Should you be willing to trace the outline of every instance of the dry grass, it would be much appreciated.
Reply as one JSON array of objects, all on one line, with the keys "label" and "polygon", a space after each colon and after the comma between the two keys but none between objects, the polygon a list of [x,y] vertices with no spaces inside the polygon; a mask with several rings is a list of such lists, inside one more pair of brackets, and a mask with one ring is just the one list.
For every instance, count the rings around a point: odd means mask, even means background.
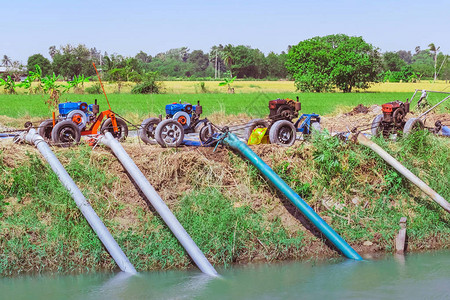
[{"label": "dry grass", "polygon": [[388,83],[390,82],[382,83],[376,83],[371,86],[366,92],[409,92],[413,93],[414,89],[422,89],[438,91],[443,91],[450,92],[450,83],[446,81],[440,80],[434,83],[431,81],[427,81],[423,80],[415,83]]}]

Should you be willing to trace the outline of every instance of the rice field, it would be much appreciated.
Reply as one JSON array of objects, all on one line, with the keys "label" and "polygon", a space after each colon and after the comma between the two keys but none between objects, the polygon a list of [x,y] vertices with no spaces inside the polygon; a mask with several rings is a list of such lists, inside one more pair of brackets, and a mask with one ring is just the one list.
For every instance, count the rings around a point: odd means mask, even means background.
[{"label": "rice field", "polygon": [[[165,94],[187,94],[216,93],[227,93],[227,86],[221,87],[218,85],[220,81],[161,81],[163,89]],[[259,93],[293,93],[297,92],[296,88],[293,81],[252,81],[236,80],[232,85],[236,94]],[[364,91],[356,91],[359,92],[366,92],[370,93],[375,92],[406,92],[411,93],[416,89],[423,89],[450,92],[450,82],[440,81],[435,82],[423,80],[421,82],[413,83],[373,83],[370,88]],[[105,82],[104,85],[106,93],[111,94],[119,92],[117,83]],[[120,93],[130,93],[135,84],[132,82],[123,82],[121,85]],[[96,82],[89,82],[84,84],[85,88],[98,83]],[[18,88],[18,94],[24,94],[25,90]],[[0,94],[5,94],[4,90],[0,87]],[[204,83],[204,89],[200,88],[202,82]]]},{"label": "rice field", "polygon": [[[145,117],[152,115],[164,114],[164,108],[166,104],[182,101],[196,104],[198,100],[203,107],[203,111],[205,116],[218,112],[228,115],[234,115],[242,113],[256,117],[268,115],[268,101],[279,98],[287,98],[296,99],[297,94],[302,104],[302,111],[309,113],[329,114],[335,110],[337,106],[354,106],[358,104],[371,105],[399,99],[404,100],[412,95],[411,93],[354,93],[350,94],[336,93],[321,94],[315,93],[250,93],[248,94],[159,94],[146,95],[124,94],[109,94],[108,98],[113,111],[125,115],[130,114]],[[52,111],[45,103],[44,95],[0,95],[0,115],[16,118],[21,118],[26,116],[35,117],[43,117],[50,116]],[[97,98],[101,110],[107,110],[108,108],[104,95],[87,95],[65,94],[60,98],[61,102],[72,101],[84,101],[92,104]]]},{"label": "rice field", "polygon": [[[181,91],[185,93],[174,93],[139,95],[114,91],[118,84],[106,83],[107,95],[113,111],[135,123],[139,123],[144,119],[151,116],[165,115],[164,108],[166,104],[181,101],[196,104],[199,100],[203,107],[204,116],[208,116],[213,114],[232,115],[244,114],[250,117],[262,117],[268,115],[268,100],[283,98],[295,99],[299,96],[302,106],[302,113],[317,113],[323,115],[330,114],[337,111],[345,112],[359,104],[370,106],[376,104],[380,105],[384,103],[396,100],[404,101],[412,96],[415,88],[443,91],[450,91],[444,82],[432,83],[386,83],[374,85],[371,92],[357,92],[346,94],[338,92],[332,93],[305,93],[295,92],[293,81],[238,81],[233,84],[236,94],[229,94],[224,92],[198,93],[199,82],[191,81],[172,81],[164,82],[167,91],[170,86],[171,91]],[[34,121],[50,117],[52,110],[45,103],[48,95],[32,95],[22,94],[12,95],[0,94],[0,118],[3,125],[15,126],[18,122],[11,122],[9,118]],[[68,93],[61,96],[60,101],[84,101],[91,104],[97,98],[101,110],[107,110],[108,106],[103,94],[93,95]],[[429,102],[433,104],[444,98],[444,94],[430,94]],[[222,89],[226,91],[226,87],[219,87],[217,81],[212,82],[205,82],[206,89],[213,88]],[[445,113],[450,112],[450,101],[440,106],[438,112]],[[127,91],[124,87],[121,91]]]}]

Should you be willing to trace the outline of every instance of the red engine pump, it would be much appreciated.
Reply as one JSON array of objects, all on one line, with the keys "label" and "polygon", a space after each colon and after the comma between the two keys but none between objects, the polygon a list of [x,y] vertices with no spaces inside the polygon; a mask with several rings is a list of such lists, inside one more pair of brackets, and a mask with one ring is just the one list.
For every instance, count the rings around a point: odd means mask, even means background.
[{"label": "red engine pump", "polygon": [[301,103],[299,102],[299,98],[297,95],[297,101],[290,99],[278,99],[269,101],[269,112],[270,110],[269,117],[270,119],[275,120],[286,119],[290,121],[295,118],[298,117],[298,113],[301,109]]},{"label": "red engine pump", "polygon": [[396,101],[390,102],[382,105],[383,118],[382,122],[387,123],[392,123],[396,127],[402,127],[403,124],[404,126],[404,118],[406,115],[410,110],[410,104],[408,101],[404,103],[404,102],[397,100]]}]

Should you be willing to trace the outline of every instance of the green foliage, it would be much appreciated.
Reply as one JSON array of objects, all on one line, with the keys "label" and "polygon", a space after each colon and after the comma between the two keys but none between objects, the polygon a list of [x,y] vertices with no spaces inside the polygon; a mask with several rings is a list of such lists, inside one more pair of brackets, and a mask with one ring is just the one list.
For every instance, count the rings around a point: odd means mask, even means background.
[{"label": "green foliage", "polygon": [[224,79],[223,77],[223,82],[221,82],[217,85],[222,86],[223,86],[227,85],[228,87],[228,91],[230,92],[234,92],[234,90],[231,85],[234,81],[235,81],[236,77],[235,75],[234,77],[230,79],[225,77]]},{"label": "green foliage", "polygon": [[392,71],[388,70],[386,71],[382,74],[383,78],[382,82],[412,82],[416,81],[418,77],[416,73],[412,71],[412,67],[409,65],[407,65],[402,67],[400,71]]},{"label": "green foliage", "polygon": [[383,54],[383,69],[386,71],[399,72],[400,70],[408,64],[402,59],[398,53],[394,52],[387,52]]},{"label": "green foliage", "polygon": [[227,63],[232,74],[239,78],[249,77],[254,78],[263,78],[267,76],[266,60],[264,54],[258,49],[253,49],[248,46],[239,45],[237,46],[227,45],[224,49],[224,61]]},{"label": "green foliage", "polygon": [[[226,198],[219,192],[213,189],[207,189],[185,196],[178,206],[176,214],[182,224],[185,224],[187,232],[190,232],[196,242],[204,248],[213,261],[226,265],[236,261],[240,257],[251,250],[255,246],[251,241],[256,238],[267,247],[264,256],[269,257],[282,249],[287,248],[292,245],[299,247],[302,245],[302,236],[290,239],[287,233],[278,220],[270,224],[265,221],[263,215],[252,211],[248,206],[233,207],[231,200]],[[274,253],[270,253],[269,248],[271,248]]]},{"label": "green foliage", "polygon": [[202,93],[207,93],[209,92],[206,87],[205,82],[201,81],[199,84],[201,94]]},{"label": "green foliage", "polygon": [[323,177],[324,181],[329,181],[333,178],[341,174],[343,169],[340,160],[341,152],[344,146],[338,139],[331,136],[327,134],[323,134],[316,137],[315,142],[315,150],[313,155],[314,157],[315,165],[319,172]]},{"label": "green foliage", "polygon": [[306,183],[302,182],[299,177],[301,175],[299,171],[296,167],[292,165],[288,162],[281,162],[273,168],[275,172],[299,195],[306,200],[310,198],[312,194],[311,184],[306,182]]},{"label": "green foliage", "polygon": [[[22,164],[16,167],[0,166],[0,198],[8,198],[12,199],[6,214],[4,207],[0,204],[1,226],[4,230],[0,235],[0,257],[6,259],[0,263],[0,273],[5,274],[19,273],[32,270],[36,272],[42,272],[50,269],[67,272],[100,266],[110,269],[114,269],[115,265],[88,223],[83,217],[69,193],[62,185],[49,166],[38,155],[28,154],[28,160],[24,160]],[[112,184],[116,179],[97,168],[95,162],[90,161],[90,147],[82,147],[60,154],[67,161],[65,165],[68,172],[80,187],[86,182],[90,184],[81,190],[89,200],[94,209],[109,227],[111,218],[108,214],[112,208],[116,208],[115,197],[110,197],[105,201],[105,197],[112,188]]]},{"label": "green foliage", "polygon": [[65,86],[65,90],[67,91],[72,88],[73,88],[76,90],[80,88],[80,85],[83,86],[85,82],[89,82],[89,79],[92,77],[86,77],[82,74],[78,76],[75,75],[73,79],[73,80],[67,82],[67,86]]},{"label": "green foliage", "polygon": [[40,67],[41,71],[40,70],[41,76],[51,75],[52,71],[52,67],[50,61],[41,54],[36,54],[29,57],[27,63],[27,70],[31,70],[35,69],[36,64]]},{"label": "green foliage", "polygon": [[437,56],[438,77],[439,79],[446,80],[450,79],[450,57],[449,55],[445,55],[441,53],[440,52]]},{"label": "green foliage", "polygon": [[266,59],[267,71],[267,76],[270,78],[286,78],[288,77],[288,73],[285,65],[288,57],[288,55],[283,51],[282,53],[278,55],[273,52],[271,52],[267,55]]},{"label": "green foliage", "polygon": [[95,71],[92,65],[93,60],[98,65],[100,56],[99,52],[95,48],[89,49],[84,45],[82,43],[75,47],[70,44],[64,45],[66,46],[61,46],[59,50],[51,47],[51,53],[53,60],[52,64],[52,68],[54,73],[68,79],[84,74],[86,76],[91,76],[95,75]]},{"label": "green foliage", "polygon": [[102,92],[101,85],[98,83],[95,84],[91,86],[86,88],[85,91],[86,93],[91,94],[101,94]]},{"label": "green foliage", "polygon": [[196,77],[200,77],[204,75],[209,65],[209,56],[206,54],[201,50],[194,50],[189,55],[187,59],[187,63],[193,64],[192,65],[191,69],[187,71],[188,73],[189,74],[184,73],[189,77],[193,76]]},{"label": "green foliage", "polygon": [[131,91],[132,94],[158,94],[162,92],[162,86],[161,82],[158,81],[160,75],[156,72],[148,72],[143,76],[144,78],[142,83],[136,85]]},{"label": "green foliage", "polygon": [[58,80],[59,76],[56,76],[54,72],[51,76],[46,76],[41,79],[42,81],[42,89],[44,93],[48,93],[49,97],[46,101],[47,104],[49,108],[52,108],[56,110],[59,102],[59,98],[62,93],[64,92],[63,88],[67,87],[66,86],[62,84],[58,83]]},{"label": "green foliage", "polygon": [[333,81],[330,74],[331,70],[329,65],[331,46],[326,43],[320,37],[317,37],[300,42],[297,46],[291,47],[286,63],[286,67],[288,71],[294,79],[296,84],[297,88],[304,92],[308,92],[312,91],[317,92],[329,91],[333,86]]},{"label": "green foliage", "polygon": [[[391,249],[392,241],[398,231],[398,220],[404,216],[408,216],[408,232],[410,247],[414,245],[420,248],[427,244],[427,237],[439,235],[444,239],[450,232],[448,213],[422,193],[417,194],[418,189],[377,155],[366,147],[351,143],[344,144],[336,138],[326,136],[313,139],[314,147],[314,168],[318,173],[320,177],[314,180],[312,185],[320,193],[325,193],[332,202],[340,204],[329,208],[321,213],[333,217],[332,227],[349,241],[364,240],[369,240],[389,250]],[[450,196],[448,185],[450,170],[448,164],[449,152],[446,144],[426,131],[418,131],[394,144],[379,137],[374,141],[414,173],[429,183],[431,187],[445,198]],[[353,203],[350,199],[359,199],[360,203]]]},{"label": "green foliage", "polygon": [[422,50],[414,54],[412,58],[412,62],[411,66],[413,71],[418,74],[419,79],[424,78],[431,78],[433,77],[434,69],[434,63],[433,58],[429,50]]},{"label": "green foliage", "polygon": [[342,34],[320,37],[316,37],[300,42],[298,45],[291,47],[286,64],[287,69],[294,79],[298,88],[303,91],[312,91],[319,92],[328,91],[335,87],[345,92],[350,92],[354,87],[362,89],[368,88],[370,83],[376,82],[381,63],[378,51],[372,45],[367,43],[360,37],[350,37]]},{"label": "green foliage", "polygon": [[10,75],[7,75],[6,80],[2,78],[0,78],[0,86],[3,86],[4,90],[9,94],[16,94],[16,86],[15,82],[11,77]]}]

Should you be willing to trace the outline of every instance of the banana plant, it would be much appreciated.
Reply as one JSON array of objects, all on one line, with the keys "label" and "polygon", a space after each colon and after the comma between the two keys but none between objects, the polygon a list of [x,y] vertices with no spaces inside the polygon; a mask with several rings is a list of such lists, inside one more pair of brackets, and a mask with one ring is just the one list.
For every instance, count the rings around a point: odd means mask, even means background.
[{"label": "banana plant", "polygon": [[30,94],[33,93],[32,83],[37,80],[37,85],[34,89],[34,93],[38,94],[37,93],[42,91],[43,90],[42,81],[42,71],[39,65],[37,63],[35,66],[35,71],[29,71],[29,74],[25,80],[21,83],[17,85],[26,89],[29,89]]},{"label": "banana plant", "polygon": [[61,85],[57,83],[59,76],[56,76],[54,72],[52,75],[53,76],[48,76],[48,75],[42,78],[43,87],[43,91],[46,92],[59,89],[61,86]]},{"label": "banana plant", "polygon": [[16,85],[13,79],[8,75],[6,80],[1,78],[0,79],[0,86],[3,86],[5,91],[10,94],[16,94],[16,89],[15,91]]},{"label": "banana plant", "polygon": [[72,81],[68,81],[67,84],[69,85],[65,86],[65,92],[72,88],[76,89],[79,88],[79,85],[84,86],[84,82],[88,82],[91,77],[86,77],[82,74],[81,74],[78,76],[75,75]]},{"label": "banana plant", "polygon": [[54,74],[53,72],[52,76],[47,76],[43,78],[42,77],[43,90],[45,93],[49,93],[50,97],[46,101],[47,105],[48,104],[49,108],[54,108],[56,111],[59,102],[59,98],[62,93],[61,88],[61,87],[65,87],[65,85],[58,84],[57,81],[59,77]]},{"label": "banana plant", "polygon": [[219,86],[223,86],[227,85],[228,87],[228,92],[230,93],[234,93],[234,88],[231,87],[231,85],[234,81],[236,78],[236,76],[232,77],[234,78],[228,79],[230,78],[226,78],[222,79],[225,81],[219,83]]}]

